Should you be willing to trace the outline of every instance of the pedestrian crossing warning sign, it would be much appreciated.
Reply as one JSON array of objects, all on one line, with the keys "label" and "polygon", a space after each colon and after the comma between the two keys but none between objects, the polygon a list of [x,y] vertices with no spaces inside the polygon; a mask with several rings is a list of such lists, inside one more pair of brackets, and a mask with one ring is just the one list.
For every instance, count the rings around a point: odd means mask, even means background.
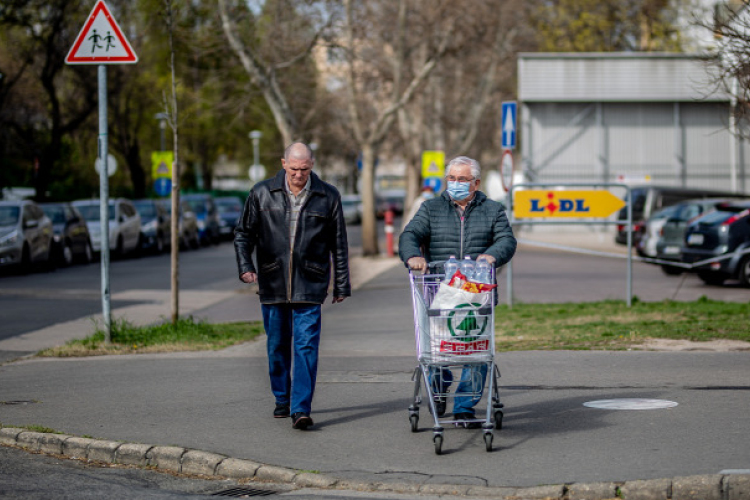
[{"label": "pedestrian crossing warning sign", "polygon": [[64,61],[68,64],[130,64],[138,62],[138,58],[103,0],[98,0]]},{"label": "pedestrian crossing warning sign", "polygon": [[445,172],[445,155],[443,151],[423,151],[422,156],[422,178],[443,177]]}]

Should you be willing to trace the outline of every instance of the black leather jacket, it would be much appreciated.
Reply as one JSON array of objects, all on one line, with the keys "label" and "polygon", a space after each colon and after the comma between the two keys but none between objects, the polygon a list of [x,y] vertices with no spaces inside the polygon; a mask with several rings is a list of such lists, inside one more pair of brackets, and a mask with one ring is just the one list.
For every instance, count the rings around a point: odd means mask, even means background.
[{"label": "black leather jacket", "polygon": [[[261,303],[324,303],[328,291],[332,265],[334,275],[333,296],[344,297],[351,295],[349,276],[347,236],[339,192],[332,186],[322,181],[312,172],[310,188],[299,215],[294,247],[290,246],[289,227],[291,211],[289,199],[285,186],[285,171],[281,170],[274,178],[258,183],[250,192],[237,225],[234,239],[239,275],[249,272],[257,273]],[[251,257],[256,251],[257,271]]]}]

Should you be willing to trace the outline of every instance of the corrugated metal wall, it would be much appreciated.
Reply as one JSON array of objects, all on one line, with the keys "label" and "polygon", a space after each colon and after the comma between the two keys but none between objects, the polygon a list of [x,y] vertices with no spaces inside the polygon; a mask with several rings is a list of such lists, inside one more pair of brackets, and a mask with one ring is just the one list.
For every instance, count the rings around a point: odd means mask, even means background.
[{"label": "corrugated metal wall", "polygon": [[[530,124],[522,130],[521,140],[530,142],[524,149],[523,165],[535,175],[538,182],[616,182],[619,174],[631,177],[649,176],[654,184],[695,187],[706,187],[725,190],[731,189],[730,160],[730,136],[727,126],[729,111],[728,104],[711,103],[548,103],[527,103]],[[748,170],[745,154],[739,154],[740,168],[739,188],[746,190],[742,173]]]},{"label": "corrugated metal wall", "polygon": [[[696,56],[668,54],[524,54],[519,59],[519,96],[521,103],[519,138],[522,165],[529,178],[538,182],[618,182],[618,176],[633,178],[648,176],[653,184],[730,190],[735,183],[739,191],[750,191],[746,153],[747,141],[733,139],[728,129],[730,109],[727,94],[713,92],[704,59]],[[731,170],[733,144],[737,145],[736,155],[737,171],[734,184]]]}]

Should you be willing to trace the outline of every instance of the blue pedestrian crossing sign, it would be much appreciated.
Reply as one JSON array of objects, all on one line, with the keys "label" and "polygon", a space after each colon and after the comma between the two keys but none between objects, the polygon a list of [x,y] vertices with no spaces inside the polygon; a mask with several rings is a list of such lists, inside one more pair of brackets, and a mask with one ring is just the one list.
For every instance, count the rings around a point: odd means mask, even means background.
[{"label": "blue pedestrian crossing sign", "polygon": [[516,147],[517,129],[517,103],[514,101],[507,101],[502,103],[502,117],[501,121],[502,135],[502,149],[513,149]]},{"label": "blue pedestrian crossing sign", "polygon": [[172,182],[170,178],[161,177],[154,180],[154,190],[157,195],[161,197],[167,197],[171,192]]}]

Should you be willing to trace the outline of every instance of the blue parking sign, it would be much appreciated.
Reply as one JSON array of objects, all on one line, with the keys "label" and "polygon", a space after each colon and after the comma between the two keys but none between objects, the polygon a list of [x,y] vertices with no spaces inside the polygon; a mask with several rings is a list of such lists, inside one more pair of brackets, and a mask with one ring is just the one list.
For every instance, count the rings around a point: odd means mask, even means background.
[{"label": "blue parking sign", "polygon": [[155,180],[154,185],[154,191],[158,196],[165,197],[169,195],[171,191],[172,183],[171,178],[161,177]]},{"label": "blue parking sign", "polygon": [[507,101],[502,103],[502,117],[501,121],[502,135],[502,149],[514,149],[516,146],[517,126],[517,103],[514,101]]},{"label": "blue parking sign", "polygon": [[434,193],[439,193],[442,187],[442,177],[426,177],[423,182],[423,187],[431,187]]}]

